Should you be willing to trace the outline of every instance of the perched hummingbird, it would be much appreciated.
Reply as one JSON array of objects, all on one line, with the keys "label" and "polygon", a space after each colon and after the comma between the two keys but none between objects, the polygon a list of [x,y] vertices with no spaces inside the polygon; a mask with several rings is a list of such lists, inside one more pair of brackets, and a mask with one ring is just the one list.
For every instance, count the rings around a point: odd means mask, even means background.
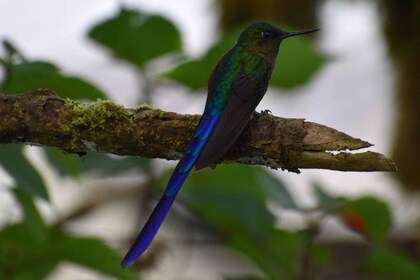
[{"label": "perched hummingbird", "polygon": [[147,249],[165,218],[183,183],[192,169],[198,170],[213,164],[232,146],[247,124],[252,114],[266,92],[274,67],[280,44],[285,38],[317,31],[319,29],[312,29],[294,32],[286,32],[268,23],[262,22],[256,22],[247,27],[240,35],[235,46],[225,54],[211,74],[208,84],[208,94],[204,112],[193,136],[188,145],[184,155],[177,165],[170,178],[165,191],[142,230],[122,262],[123,267],[130,266]]}]

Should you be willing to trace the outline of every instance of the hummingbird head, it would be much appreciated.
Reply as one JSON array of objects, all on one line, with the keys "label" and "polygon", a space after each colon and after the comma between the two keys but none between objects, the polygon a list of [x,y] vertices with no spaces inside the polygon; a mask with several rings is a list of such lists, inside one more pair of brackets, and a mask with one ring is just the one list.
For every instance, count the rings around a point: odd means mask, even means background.
[{"label": "hummingbird head", "polygon": [[264,22],[255,22],[249,26],[241,33],[237,42],[237,46],[242,47],[252,52],[267,58],[270,61],[274,62],[278,52],[281,41],[287,38],[298,35],[314,32],[320,29],[311,29],[293,32],[287,32],[280,29],[268,23]]}]

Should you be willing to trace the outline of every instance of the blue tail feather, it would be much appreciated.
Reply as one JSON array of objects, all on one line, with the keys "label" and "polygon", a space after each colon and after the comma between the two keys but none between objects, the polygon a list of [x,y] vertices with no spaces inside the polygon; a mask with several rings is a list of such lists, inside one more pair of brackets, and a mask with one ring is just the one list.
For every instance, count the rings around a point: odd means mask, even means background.
[{"label": "blue tail feather", "polygon": [[187,150],[175,169],[170,178],[165,191],[134,243],[123,260],[122,265],[124,268],[130,266],[149,246],[165,218],[179,191],[201,152],[206,142],[214,129],[220,114],[212,115],[208,114],[204,114],[196,131],[187,148]]}]

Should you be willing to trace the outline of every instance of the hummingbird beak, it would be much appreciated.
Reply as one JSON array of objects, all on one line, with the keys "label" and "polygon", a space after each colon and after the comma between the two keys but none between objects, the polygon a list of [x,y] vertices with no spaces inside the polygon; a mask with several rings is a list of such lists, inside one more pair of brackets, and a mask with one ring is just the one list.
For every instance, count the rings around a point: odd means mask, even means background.
[{"label": "hummingbird beak", "polygon": [[289,32],[288,32],[282,36],[282,40],[283,39],[294,36],[310,33],[315,32],[321,30],[317,28],[313,29],[308,29],[299,31]]}]

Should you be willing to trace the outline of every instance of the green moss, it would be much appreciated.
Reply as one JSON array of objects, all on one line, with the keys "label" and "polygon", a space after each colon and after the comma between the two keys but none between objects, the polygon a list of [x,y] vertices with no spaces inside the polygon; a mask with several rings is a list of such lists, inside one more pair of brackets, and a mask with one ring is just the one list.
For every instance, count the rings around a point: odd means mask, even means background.
[{"label": "green moss", "polygon": [[124,108],[122,105],[118,105],[109,100],[98,100],[90,104],[87,104],[80,101],[66,99],[67,117],[71,120],[62,126],[63,131],[72,135],[72,146],[79,144],[82,138],[81,133],[89,132],[88,134],[102,133],[106,128],[106,123],[110,120],[114,120],[119,122],[123,122],[129,125],[124,127],[132,130],[133,118],[133,112]]},{"label": "green moss", "polygon": [[156,109],[156,107],[152,104],[142,103],[144,104],[140,104],[136,109],[140,109],[145,110],[149,109],[150,110]]}]

